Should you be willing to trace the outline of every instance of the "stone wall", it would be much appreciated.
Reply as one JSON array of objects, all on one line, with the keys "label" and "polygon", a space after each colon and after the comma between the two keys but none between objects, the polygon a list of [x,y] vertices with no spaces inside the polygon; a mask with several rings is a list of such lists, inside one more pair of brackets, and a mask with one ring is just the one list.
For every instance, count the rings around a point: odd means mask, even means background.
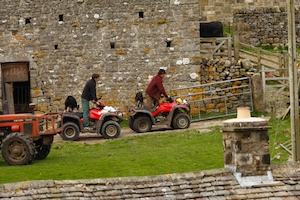
[{"label": "stone wall", "polygon": [[[232,24],[233,20],[233,14],[234,10],[239,9],[250,9],[264,7],[285,7],[286,5],[286,1],[276,0],[200,0],[200,11],[201,21],[220,21],[226,24]],[[296,0],[294,4],[299,4],[300,0]]]},{"label": "stone wall", "polygon": [[[199,108],[202,113],[215,113],[228,111],[229,112],[236,112],[236,108],[242,106],[242,107],[247,106],[251,107],[251,101],[252,95],[247,94],[251,92],[251,83],[249,83],[249,79],[239,80],[239,78],[250,77],[258,71],[248,59],[230,62],[229,60],[217,58],[213,59],[209,59],[203,58],[201,61],[199,76],[200,76],[200,83],[199,87],[193,87],[192,91],[189,91],[195,94],[189,102],[191,103],[191,114],[197,114]],[[213,98],[213,99],[202,101],[200,103],[196,100],[202,99],[206,99],[208,98]],[[225,101],[224,96],[228,96]],[[192,103],[194,99],[196,102]]]},{"label": "stone wall", "polygon": [[233,174],[231,170],[227,168],[174,174],[169,174],[154,176],[133,177],[111,178],[104,178],[80,180],[53,180],[27,181],[0,185],[0,198],[4,200],[15,199],[36,199],[40,200],[45,199],[61,199],[65,200],[84,199],[146,199],[150,200],[165,199],[267,199],[285,200],[288,199],[299,199],[299,185],[300,183],[299,164],[295,162],[294,164],[272,166],[272,170],[274,179],[274,184],[265,184],[261,183],[252,187],[240,185]]},{"label": "stone wall", "polygon": [[256,94],[262,94],[262,84],[255,80],[251,80],[258,71],[248,58],[236,61],[235,60],[231,61],[226,59],[215,57],[217,58],[200,58],[199,60],[200,68],[193,73],[187,75],[186,79],[195,84],[191,87],[186,87],[182,85],[176,89],[172,89],[171,94],[174,98],[179,97],[188,101],[190,105],[190,111],[192,115],[204,114],[211,113],[220,113],[225,112],[236,113],[237,107],[252,107],[253,100],[259,101],[260,106],[253,104],[255,110],[263,111],[265,110],[259,107],[265,107],[262,103],[264,101],[261,95],[253,96],[252,91],[253,86],[256,86]]},{"label": "stone wall", "polygon": [[102,79],[98,85],[98,94],[107,105],[123,108],[134,100],[135,93],[146,88],[153,75],[157,73],[160,68],[165,68],[168,74],[165,80],[166,89],[191,84],[187,78],[189,73],[195,72],[199,67],[198,57],[199,51],[199,0],[181,0],[179,4],[172,0],[127,1],[123,0],[113,1],[98,0],[54,1],[13,1],[0,7],[0,63],[17,62],[28,62],[30,71],[31,93],[32,102],[37,103],[37,110],[44,112],[51,110],[63,109],[64,100],[69,95],[73,95],[80,103],[80,96],[85,83],[91,77],[92,73],[99,73]]},{"label": "stone wall", "polygon": [[[276,47],[280,47],[287,46],[288,42],[287,13],[286,7],[271,7],[263,7],[252,9],[243,9],[235,10],[233,15],[234,29],[234,33],[239,34],[240,42],[242,42],[256,46],[261,45],[272,45]],[[295,13],[295,21],[296,43],[300,43],[300,39],[299,35],[300,27],[299,6],[296,6]]]},{"label": "stone wall", "polygon": [[[260,6],[270,2],[248,1],[230,2],[186,0],[127,1],[123,0],[111,1],[78,0],[74,1],[42,1],[36,2],[14,0],[0,7],[0,63],[10,63],[25,62],[29,63],[31,93],[31,101],[37,104],[37,111],[45,112],[52,110],[64,110],[64,100],[69,95],[73,95],[80,103],[80,96],[85,83],[95,72],[101,74],[101,81],[97,86],[98,94],[106,104],[125,110],[126,106],[133,103],[136,92],[145,89],[151,79],[161,67],[167,70],[167,75],[164,80],[167,92],[171,89],[197,85],[208,79],[212,81],[219,81],[222,76],[222,68],[218,68],[212,75],[202,74],[200,57],[199,16],[207,16],[207,21],[214,20],[208,16],[221,16],[221,14],[209,12],[212,8],[221,9],[220,13],[224,13],[228,11],[228,15],[235,6]],[[230,11],[226,9],[228,5],[232,5]],[[203,12],[204,6],[207,13]],[[231,70],[236,69],[234,65]]]},{"label": "stone wall", "polygon": [[225,166],[232,169],[243,176],[257,176],[266,175],[270,169],[270,159],[269,138],[268,131],[271,127],[268,125],[268,121],[264,119],[260,118],[237,118],[224,121],[222,130],[224,149],[224,160]]}]

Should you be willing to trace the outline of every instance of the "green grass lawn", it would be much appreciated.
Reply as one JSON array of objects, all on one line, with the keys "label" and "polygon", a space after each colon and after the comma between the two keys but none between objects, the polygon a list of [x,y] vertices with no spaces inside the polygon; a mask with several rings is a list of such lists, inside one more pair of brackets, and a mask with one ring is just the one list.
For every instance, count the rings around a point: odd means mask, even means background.
[{"label": "green grass lawn", "polygon": [[[113,140],[109,140],[101,144],[80,144],[73,142],[53,143],[51,151],[48,157],[43,160],[34,160],[32,164],[21,166],[8,166],[1,158],[0,163],[0,184],[6,183],[33,180],[46,180],[85,179],[115,177],[142,176],[176,173],[206,170],[219,168],[223,168],[224,164],[223,157],[222,132],[221,131],[222,127],[211,127],[211,132],[207,133],[202,133],[197,130],[191,130],[179,132],[173,131],[143,135],[132,137],[126,137]],[[288,153],[281,148],[277,148],[279,140],[283,142],[290,139],[290,124],[288,119],[283,120],[270,120],[269,123],[273,128],[269,130],[270,142],[270,147],[271,159],[276,155],[280,155],[280,159],[272,159],[270,163],[285,163],[288,157]]]}]

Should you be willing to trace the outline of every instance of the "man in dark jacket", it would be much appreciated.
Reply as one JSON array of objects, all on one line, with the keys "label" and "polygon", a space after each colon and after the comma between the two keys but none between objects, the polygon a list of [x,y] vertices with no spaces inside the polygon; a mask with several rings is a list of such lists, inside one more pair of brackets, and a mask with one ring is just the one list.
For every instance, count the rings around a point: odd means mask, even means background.
[{"label": "man in dark jacket", "polygon": [[96,84],[100,79],[100,78],[99,74],[93,74],[91,79],[88,81],[87,82],[83,90],[81,97],[83,113],[84,123],[84,128],[85,130],[89,130],[89,109],[90,111],[89,101],[92,101],[94,104],[97,100],[96,91]]},{"label": "man in dark jacket", "polygon": [[145,99],[144,106],[152,110],[156,109],[157,105],[158,106],[161,95],[164,95],[167,99],[168,97],[168,96],[164,88],[162,81],[166,73],[167,72],[163,69],[160,69],[158,73],[152,80],[148,86],[148,87],[146,90],[146,95]]}]

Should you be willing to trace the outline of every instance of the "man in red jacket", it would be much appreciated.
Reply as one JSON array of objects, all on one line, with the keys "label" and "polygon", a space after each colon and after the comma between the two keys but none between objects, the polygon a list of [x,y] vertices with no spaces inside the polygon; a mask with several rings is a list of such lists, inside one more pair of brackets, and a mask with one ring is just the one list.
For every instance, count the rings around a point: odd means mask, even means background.
[{"label": "man in red jacket", "polygon": [[152,110],[156,109],[157,105],[158,106],[161,95],[164,95],[167,99],[168,97],[168,96],[164,88],[162,81],[166,73],[167,72],[163,69],[160,69],[158,73],[152,80],[148,86],[148,87],[146,90],[146,94],[145,99],[144,106]]}]

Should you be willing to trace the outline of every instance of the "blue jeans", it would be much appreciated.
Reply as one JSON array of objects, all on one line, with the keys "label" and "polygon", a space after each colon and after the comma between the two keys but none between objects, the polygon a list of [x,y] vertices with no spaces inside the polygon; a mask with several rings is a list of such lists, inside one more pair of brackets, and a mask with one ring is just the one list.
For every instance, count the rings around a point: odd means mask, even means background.
[{"label": "blue jeans", "polygon": [[83,115],[84,122],[83,126],[85,127],[89,127],[89,111],[90,109],[89,104],[89,100],[87,100],[83,98],[81,98],[82,103]]}]

